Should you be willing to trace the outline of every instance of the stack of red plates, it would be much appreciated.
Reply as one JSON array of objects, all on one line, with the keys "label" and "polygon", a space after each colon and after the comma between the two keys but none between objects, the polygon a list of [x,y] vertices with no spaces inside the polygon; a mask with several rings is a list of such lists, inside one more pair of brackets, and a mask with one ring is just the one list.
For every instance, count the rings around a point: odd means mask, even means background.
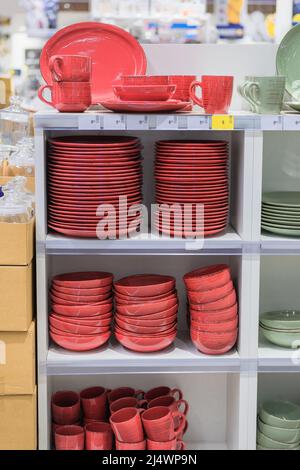
[{"label": "stack of red plates", "polygon": [[173,343],[176,336],[177,326],[177,320],[178,302],[175,279],[171,276],[148,274],[131,276],[121,279],[114,284],[115,290],[116,310],[115,321],[115,336],[120,343],[127,348],[139,352],[152,352],[164,349]]},{"label": "stack of red plates", "polygon": [[[127,215],[131,205],[139,205],[142,201],[142,188],[141,145],[139,139],[134,137],[114,136],[70,136],[50,139],[48,153],[48,191],[49,195],[48,216],[48,224],[51,229],[70,236],[99,238],[112,237],[117,238],[127,234],[139,225],[139,219],[134,215]],[[109,213],[101,212],[96,213],[100,204],[111,205],[112,209]],[[126,196],[128,206],[123,202],[119,204],[121,196]],[[100,230],[99,223],[107,220],[107,224]]]},{"label": "stack of red plates", "polygon": [[[214,235],[225,230],[228,223],[229,200],[228,183],[228,144],[224,141],[169,140],[156,142],[156,162],[155,167],[156,189],[156,203],[165,205],[156,211],[155,226],[161,233],[171,236],[189,237]],[[168,223],[168,215],[172,205],[177,205],[181,211],[183,218],[171,216],[170,223]],[[203,204],[204,214],[200,209]],[[200,218],[196,214],[200,214]]]},{"label": "stack of red plates", "polygon": [[238,331],[238,309],[236,293],[232,280],[229,266],[225,265],[214,265],[198,269],[185,275],[184,280],[187,289],[190,327],[190,332],[192,340],[197,349],[203,353],[208,354],[222,354],[232,349],[236,342]]},{"label": "stack of red plates", "polygon": [[52,303],[52,311],[49,317],[49,322],[50,336],[54,342],[65,349],[77,351],[87,351],[101,346],[107,342],[111,334],[111,324],[113,312],[112,289],[113,275],[105,272],[75,272],[71,273],[58,275],[53,278],[50,292],[50,296]]}]

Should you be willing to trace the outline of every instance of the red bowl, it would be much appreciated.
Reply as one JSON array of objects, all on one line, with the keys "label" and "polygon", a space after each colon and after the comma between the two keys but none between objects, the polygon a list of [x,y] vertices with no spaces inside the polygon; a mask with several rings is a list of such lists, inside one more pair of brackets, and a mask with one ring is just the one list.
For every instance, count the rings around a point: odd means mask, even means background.
[{"label": "red bowl", "polygon": [[236,293],[235,289],[232,289],[232,291],[221,299],[217,300],[213,302],[194,304],[195,303],[190,303],[190,308],[197,311],[213,311],[217,310],[226,309],[233,306],[236,302]]},{"label": "red bowl", "polygon": [[73,306],[54,303],[52,305],[52,309],[54,313],[71,317],[80,318],[90,317],[94,316],[96,317],[101,315],[105,315],[112,312],[113,306],[112,301],[105,301],[100,303],[95,304],[83,305],[77,305]]},{"label": "red bowl", "polygon": [[74,272],[72,273],[67,273],[58,275],[53,277],[52,281],[53,285],[57,285],[62,287],[81,288],[96,288],[111,285],[113,280],[113,276],[111,273],[103,272]]},{"label": "red bowl", "polygon": [[83,335],[94,335],[103,333],[107,332],[110,327],[108,325],[100,327],[80,325],[76,325],[66,322],[63,321],[51,316],[49,316],[49,322],[51,326],[57,329],[67,333]]},{"label": "red bowl", "polygon": [[168,75],[123,75],[121,76],[120,77],[120,82],[125,85],[169,85],[170,79]]},{"label": "red bowl", "polygon": [[136,84],[132,85],[117,85],[113,87],[114,92],[117,97],[122,100],[127,101],[166,101],[171,98],[174,93],[176,89],[176,85],[165,85],[161,84],[157,85],[151,84],[141,84],[137,85]]},{"label": "red bowl", "polygon": [[204,332],[219,332],[219,333],[231,331],[238,327],[238,317],[228,321],[222,322],[210,323],[206,323],[199,321],[191,320],[190,325],[192,329],[195,329]]},{"label": "red bowl", "polygon": [[205,354],[214,355],[218,355],[223,354],[231,350],[235,344],[237,340],[238,330],[236,329],[230,332],[224,333],[220,333],[202,332],[198,330],[191,329],[190,334],[193,342],[197,349],[201,352]]},{"label": "red bowl", "polygon": [[140,303],[151,301],[157,301],[165,299],[177,293],[177,291],[173,289],[165,293],[159,295],[151,296],[147,296],[141,297],[137,296],[125,295],[120,293],[116,291],[114,293],[116,299],[132,302]]},{"label": "red bowl", "polygon": [[175,322],[177,318],[177,306],[176,309],[175,313],[171,315],[164,318],[159,317],[155,319],[154,320],[152,315],[150,315],[142,318],[140,317],[135,317],[116,314],[116,318],[128,324],[129,325],[139,326],[143,327],[150,326],[156,327],[167,325],[170,323]]},{"label": "red bowl", "polygon": [[233,319],[237,316],[238,310],[238,305],[236,302],[233,306],[226,309],[221,310],[209,311],[200,311],[194,310],[190,308],[189,312],[190,314],[190,318],[197,321],[202,321],[203,323],[207,323],[213,322],[211,323],[227,321]]},{"label": "red bowl", "polygon": [[178,300],[175,296],[174,298],[151,302],[147,302],[142,304],[117,304],[117,309],[118,313],[134,317],[139,316],[143,316],[161,313],[172,308],[178,308]]},{"label": "red bowl", "polygon": [[177,331],[177,325],[175,322],[175,325],[168,329],[163,332],[153,333],[137,333],[130,331],[128,331],[120,327],[116,324],[115,325],[115,332],[122,334],[138,337],[142,337],[143,336],[155,338],[165,336],[169,334],[171,334]]},{"label": "red bowl", "polygon": [[232,279],[222,286],[215,288],[203,291],[198,291],[188,290],[187,292],[189,300],[192,303],[207,303],[216,301],[223,298],[231,292],[233,288],[233,284]]},{"label": "red bowl", "polygon": [[175,279],[170,276],[151,274],[144,274],[142,275],[135,275],[126,277],[114,283],[115,290],[119,293],[124,295],[136,297],[152,297],[162,295],[167,293],[175,288]]},{"label": "red bowl", "polygon": [[115,336],[118,342],[128,349],[137,352],[154,352],[162,350],[166,348],[171,345],[174,341],[176,337],[176,332],[168,336],[164,336],[155,338],[151,337],[142,337],[130,336],[117,332],[116,331]]},{"label": "red bowl", "polygon": [[138,335],[138,334],[143,335],[153,335],[171,332],[177,325],[177,321],[173,321],[170,323],[165,325],[157,326],[153,325],[151,326],[147,326],[133,325],[129,323],[123,321],[117,316],[115,321],[115,325],[116,325],[121,329],[125,331],[134,333]]},{"label": "red bowl", "polygon": [[92,296],[96,296],[105,294],[111,291],[112,287],[112,285],[108,285],[103,287],[95,288],[78,288],[80,289],[75,288],[58,286],[53,284],[52,288],[58,293],[66,294],[70,295],[79,296],[86,296],[88,297]]},{"label": "red bowl", "polygon": [[204,290],[211,289],[215,287],[219,287],[225,284],[230,281],[231,277],[230,270],[229,266],[224,264],[219,264],[206,267],[200,268],[184,275],[184,281],[188,289],[199,290]]},{"label": "red bowl", "polygon": [[52,294],[56,297],[63,300],[68,301],[72,303],[78,304],[86,304],[90,303],[92,304],[100,302],[106,300],[111,297],[111,290],[104,294],[97,295],[97,296],[92,295],[86,296],[82,295],[76,296],[78,295],[70,295],[56,291],[54,287],[53,286],[50,292]]},{"label": "red bowl", "polygon": [[51,317],[71,324],[74,325],[90,326],[95,327],[101,327],[110,325],[112,321],[113,317],[112,312],[108,315],[102,316],[86,317],[82,318],[72,317],[50,313]]},{"label": "red bowl", "polygon": [[119,307],[119,305],[143,305],[150,304],[165,300],[176,300],[176,302],[178,298],[176,292],[174,293],[168,294],[165,296],[153,299],[153,298],[148,299],[146,298],[145,297],[142,301],[141,298],[131,298],[131,300],[126,300],[122,298],[120,298],[116,293],[115,298],[115,299],[117,307]]},{"label": "red bowl", "polygon": [[[49,331],[55,334],[62,335],[67,337],[82,336],[95,336],[95,334],[86,334],[82,335],[74,333],[71,333],[61,329],[59,329],[51,325],[49,325]],[[105,331],[103,333],[99,333],[97,334],[102,334],[108,331],[110,331],[110,329],[108,326]]]},{"label": "red bowl", "polygon": [[103,334],[86,336],[81,335],[69,336],[54,333],[54,332],[50,331],[50,336],[53,342],[65,349],[75,351],[86,351],[95,349],[105,344],[110,338],[111,332],[109,331]]}]

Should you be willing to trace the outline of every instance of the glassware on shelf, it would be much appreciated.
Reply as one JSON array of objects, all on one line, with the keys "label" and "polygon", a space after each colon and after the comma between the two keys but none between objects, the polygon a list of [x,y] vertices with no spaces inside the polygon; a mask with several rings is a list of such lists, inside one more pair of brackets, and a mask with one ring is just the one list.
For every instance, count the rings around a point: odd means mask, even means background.
[{"label": "glassware on shelf", "polygon": [[35,176],[34,148],[31,140],[27,138],[23,138],[18,144],[15,152],[12,153],[9,159],[9,176]]},{"label": "glassware on shelf", "polygon": [[16,177],[7,183],[7,185],[0,187],[0,222],[11,223],[25,223],[30,221],[34,214],[34,195],[25,189],[26,181],[26,177]]},{"label": "glassware on shelf", "polygon": [[12,96],[10,102],[11,100],[11,105],[7,108],[1,110],[0,115],[0,140],[3,145],[15,145],[23,138],[28,136],[29,130],[29,113],[23,110],[21,106],[21,98],[18,96]]}]

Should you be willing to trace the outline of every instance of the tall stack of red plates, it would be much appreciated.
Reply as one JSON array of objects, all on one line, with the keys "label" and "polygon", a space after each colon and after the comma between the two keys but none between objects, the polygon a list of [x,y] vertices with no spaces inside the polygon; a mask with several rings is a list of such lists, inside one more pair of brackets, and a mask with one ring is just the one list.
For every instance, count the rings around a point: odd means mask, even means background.
[{"label": "tall stack of red plates", "polygon": [[218,355],[230,351],[236,342],[238,331],[238,307],[236,293],[232,280],[229,266],[225,265],[213,265],[207,267],[201,268],[186,274],[184,280],[187,289],[188,301],[188,318],[190,325],[190,332],[192,341],[199,351],[206,354]]},{"label": "tall stack of red plates", "polygon": [[[99,235],[100,229],[98,224],[101,224],[101,238],[109,237],[118,238],[135,230],[139,225],[139,218],[135,215],[128,215],[127,209],[142,202],[142,184],[141,145],[138,138],[124,136],[69,136],[49,139],[48,156],[48,192],[49,196],[48,215],[48,226],[55,231],[69,236],[94,238]],[[102,204],[111,205],[113,209],[108,213],[102,212],[97,214],[97,208]],[[120,203],[120,196],[127,196],[127,206],[125,202]],[[102,225],[104,216],[107,224]]]},{"label": "tall stack of red plates", "polygon": [[115,321],[115,334],[116,338],[122,345],[131,350],[139,352],[152,352],[164,349],[173,343],[176,336],[177,328],[177,320],[178,302],[175,279],[171,276],[148,274],[130,276],[122,279],[116,282],[114,286],[115,290],[116,310]]},{"label": "tall stack of red plates", "polygon": [[[156,211],[155,226],[160,232],[169,236],[189,237],[210,236],[224,231],[228,223],[229,201],[228,178],[228,143],[223,141],[173,140],[157,141],[156,146],[155,176],[156,180],[156,203],[165,205]],[[182,218],[174,217],[170,206],[178,204],[182,212]],[[171,213],[170,222],[168,224],[168,213]],[[197,213],[200,214],[200,222],[197,218]],[[203,204],[203,213],[201,206],[197,206]]]},{"label": "tall stack of red plates", "polygon": [[105,272],[75,272],[71,273],[57,275],[53,278],[50,293],[50,298],[52,302],[52,311],[49,316],[49,326],[51,339],[57,344],[65,349],[77,351],[85,351],[94,349],[101,346],[107,342],[111,334],[111,326],[113,311],[112,291],[113,275]]}]

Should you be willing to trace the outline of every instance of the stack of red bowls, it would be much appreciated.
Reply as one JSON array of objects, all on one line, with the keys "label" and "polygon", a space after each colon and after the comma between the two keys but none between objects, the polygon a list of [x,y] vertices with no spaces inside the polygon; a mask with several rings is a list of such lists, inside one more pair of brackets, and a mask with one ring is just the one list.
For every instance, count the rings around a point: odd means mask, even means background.
[{"label": "stack of red bowls", "polygon": [[53,278],[50,293],[50,298],[52,302],[52,311],[49,316],[49,326],[51,339],[58,345],[68,350],[81,351],[85,351],[97,348],[101,346],[107,342],[111,334],[111,324],[113,313],[112,288],[113,274],[102,272],[74,272],[72,273],[58,275]]},{"label": "stack of red bowls", "polygon": [[[155,216],[155,226],[160,232],[169,236],[190,237],[210,236],[224,231],[228,223],[229,201],[228,178],[228,143],[223,141],[173,140],[156,142],[156,149],[155,176],[156,182],[156,203],[164,206],[157,209]],[[173,216],[171,211],[170,223],[168,222],[171,205],[177,205],[183,217]]]},{"label": "stack of red bowls", "polygon": [[188,319],[190,323],[190,332],[192,341],[199,351],[206,354],[216,355],[225,353],[232,349],[236,342],[238,333],[238,308],[236,291],[231,278],[230,266],[219,264],[198,269],[189,273],[184,276],[184,281],[187,289],[188,303]]},{"label": "stack of red bowls", "polygon": [[[128,210],[132,204],[140,204],[142,200],[142,188],[141,145],[139,139],[134,137],[122,136],[69,136],[49,139],[48,156],[48,227],[58,232],[70,236],[98,238],[112,237],[116,238],[127,235],[139,225],[139,219],[134,215],[129,215]],[[111,205],[114,210],[108,214],[102,211],[97,211],[100,204]],[[124,201],[120,202],[120,196],[127,197],[127,206]],[[102,228],[100,223],[107,219],[108,224]]]},{"label": "stack of red bowls", "polygon": [[170,345],[175,340],[177,329],[177,320],[178,302],[175,279],[170,276],[151,274],[129,276],[114,283],[116,304],[115,325],[115,334],[116,338],[122,345],[131,350],[139,352],[152,352],[164,349]]}]

